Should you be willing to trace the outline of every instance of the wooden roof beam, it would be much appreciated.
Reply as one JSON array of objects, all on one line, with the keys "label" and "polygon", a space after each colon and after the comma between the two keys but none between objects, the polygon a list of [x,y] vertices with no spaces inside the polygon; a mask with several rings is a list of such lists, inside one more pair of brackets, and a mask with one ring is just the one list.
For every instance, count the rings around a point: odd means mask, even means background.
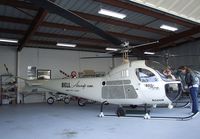
[{"label": "wooden roof beam", "polygon": [[198,26],[196,26],[188,30],[172,35],[168,37],[163,38],[159,40],[159,43],[145,46],[144,45],[143,49],[162,49],[166,47],[171,47],[168,45],[174,43],[174,42],[184,38],[187,38],[200,32],[200,25]]},{"label": "wooden roof beam", "polygon": [[2,5],[6,5],[10,6],[15,7],[26,9],[33,10],[38,10],[38,7],[35,6],[30,3],[24,1],[10,0],[1,0],[0,3]]},{"label": "wooden roof beam", "polygon": [[[103,45],[104,44],[111,44],[106,41],[101,39],[98,39],[90,38],[75,36],[60,34],[50,33],[36,32],[35,32],[34,35],[43,37],[56,38],[61,38],[69,40],[76,40],[84,42],[84,41],[87,42],[94,43],[98,43]],[[23,35],[27,32],[22,30],[18,30],[8,29],[0,28],[0,32],[5,33],[14,34]],[[133,36],[131,35],[125,35],[120,33],[112,32],[108,32],[111,34],[115,36],[117,36],[121,38],[125,37],[130,39],[131,41],[133,38]],[[137,37],[139,36],[134,36]],[[156,40],[151,40],[154,41]]]},{"label": "wooden roof beam", "polygon": [[[89,14],[76,11],[70,11],[88,20],[96,21],[114,25],[119,26],[128,27],[134,29],[141,30],[154,33],[166,36],[170,34],[169,32],[161,30],[162,29],[157,29],[149,27],[148,27],[141,25],[127,22],[114,19],[112,19],[105,17]],[[5,4],[18,7],[21,8],[25,8],[31,10],[35,10],[38,8],[36,7],[30,3],[24,2],[23,1],[13,2],[14,3],[7,1],[9,2],[2,3]],[[14,1],[16,0],[12,0],[10,1]],[[25,6],[23,6],[23,5],[27,5]],[[1,1],[0,3],[1,5]],[[21,5],[22,5],[21,7],[20,5]]]},{"label": "wooden roof beam", "polygon": [[[105,48],[107,48],[103,45],[104,46],[99,45],[85,44],[76,44],[78,45],[74,48],[62,47],[56,46],[56,43],[58,42],[52,41],[44,41],[33,40],[29,41],[30,44],[49,45],[49,48],[61,48],[69,50],[69,49],[72,50],[82,50],[91,51],[102,52],[106,52]],[[42,48],[46,47],[44,46],[40,47]]]},{"label": "wooden roof beam", "polygon": [[40,8],[37,14],[33,20],[30,26],[29,27],[29,28],[24,37],[20,42],[20,44],[18,48],[18,51],[21,51],[22,49],[32,36],[34,33],[35,32],[36,32],[38,28],[43,21],[46,15],[47,15],[47,11],[41,8]]},{"label": "wooden roof beam", "polygon": [[[35,32],[34,35],[42,37],[55,38],[61,38],[69,40],[75,40],[83,42],[87,42],[99,44],[105,45],[105,44],[109,45],[108,44],[110,45],[107,41],[100,39],[89,38],[76,36],[66,35],[62,34],[48,33],[39,32]],[[8,29],[0,28],[0,32],[3,33],[15,34],[19,35],[23,35],[27,32],[22,30],[18,30]]]},{"label": "wooden roof beam", "polygon": [[20,30],[16,30],[10,29],[0,28],[0,32],[2,33],[15,34],[19,35],[23,35],[27,32],[26,31]]},{"label": "wooden roof beam", "polygon": [[[69,25],[65,24],[57,24],[48,22],[44,22],[43,21],[42,26],[53,28],[58,28],[62,29],[71,30],[85,32],[91,33],[90,32],[88,29],[78,26]],[[105,32],[108,33],[118,37],[125,38],[133,40],[145,41],[146,42],[155,41],[154,39],[150,38],[148,38],[140,36],[126,34],[114,32],[108,31]]]},{"label": "wooden roof beam", "polygon": [[3,22],[8,22],[22,24],[27,24],[27,25],[31,24],[32,20],[23,18],[10,17],[6,16],[1,16],[0,14],[0,21]]},{"label": "wooden roof beam", "polygon": [[159,34],[165,36],[170,35],[168,34],[172,34],[168,32],[160,29],[157,29],[141,25],[137,24],[124,21],[120,21],[120,20],[113,19],[106,17],[94,15],[86,13],[75,11],[71,11],[74,13],[88,20],[96,21],[105,23],[118,26],[127,27],[132,29],[141,30],[154,33]]},{"label": "wooden roof beam", "polygon": [[[43,22],[42,21],[41,26],[52,28],[59,28],[63,30],[64,29],[68,30],[84,32],[89,33],[91,33],[88,29],[78,26],[63,24],[54,23],[48,22]],[[134,41],[135,40],[143,41],[146,42],[155,41],[154,39],[140,36],[126,34],[114,32],[108,31],[107,33],[114,35],[114,36],[123,38],[130,39]],[[9,22],[14,23],[27,24],[27,25],[31,23],[31,20],[22,18],[9,17],[5,16],[0,16],[0,20],[3,22]]]}]

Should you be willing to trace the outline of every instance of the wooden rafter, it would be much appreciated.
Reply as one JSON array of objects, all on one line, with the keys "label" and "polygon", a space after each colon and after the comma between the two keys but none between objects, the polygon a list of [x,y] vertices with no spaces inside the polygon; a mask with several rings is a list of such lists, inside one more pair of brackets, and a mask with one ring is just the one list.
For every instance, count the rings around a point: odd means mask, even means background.
[{"label": "wooden rafter", "polygon": [[[94,15],[86,13],[75,11],[70,11],[88,20],[96,21],[114,25],[119,26],[128,27],[134,29],[141,30],[154,33],[166,36],[170,34],[171,33],[162,30],[149,27],[133,23],[131,23],[123,21],[118,20],[105,17]],[[15,4],[16,4],[16,8],[17,7],[25,8],[31,10],[36,10],[36,7],[33,5],[32,5],[29,3],[21,1],[17,4],[16,3],[17,2],[12,2],[12,1],[16,1],[15,0],[11,0],[11,3],[10,1],[3,3],[2,4],[6,4],[8,5],[15,6]],[[27,5],[25,6],[20,6],[20,4],[19,3],[23,4],[21,5]],[[0,1],[0,5],[1,3]]]},{"label": "wooden rafter", "polygon": [[[147,15],[164,20],[171,22],[174,22],[181,25],[188,27],[193,27],[193,28],[183,32],[165,37],[161,39],[160,38],[160,43],[152,45],[147,46],[144,48],[161,48],[170,46],[168,44],[174,43],[176,41],[183,38],[199,33],[199,26],[193,26],[196,25],[191,22],[182,19],[156,12],[146,8],[139,7],[136,5],[124,2],[118,0],[108,0],[110,1],[104,0],[96,0],[110,5],[118,7],[123,8],[123,6],[126,6],[125,10],[126,9],[130,10],[134,10],[134,12],[140,12],[146,15]],[[151,28],[149,29],[141,25],[130,24],[128,23],[124,25],[124,22],[118,22],[118,20],[110,20],[110,18],[102,18],[103,17],[88,14],[75,11],[77,12],[75,13],[87,19],[95,21],[104,22],[104,21],[108,23],[109,24],[114,24],[118,26],[124,26],[128,25],[127,26],[137,29],[143,29],[149,32],[153,32],[155,33],[158,31],[152,31]],[[0,3],[1,4],[9,5],[14,7],[14,6],[31,10],[37,10],[37,7],[35,7],[29,3],[21,1],[11,0],[2,0]],[[54,27],[58,28],[67,29],[67,27],[72,30],[76,30],[86,32],[90,32],[86,29],[78,26],[73,26],[69,25],[52,23],[48,22],[42,22],[42,21],[39,23],[43,26],[50,27]],[[132,40],[136,39],[150,41],[154,39],[137,36],[130,35],[121,33],[113,32],[106,32],[116,36],[120,37],[124,36],[124,38],[129,38],[130,40],[131,36],[132,36]],[[22,40],[19,49],[20,51],[26,43],[36,31],[38,29],[35,29],[33,25],[31,30],[30,27],[26,34],[24,39]],[[19,20],[16,18],[9,18],[2,16],[0,16],[0,20],[3,19],[3,21],[7,22],[11,22],[25,24],[29,24],[32,22],[29,19]],[[163,32],[165,33],[161,32],[166,35],[169,33]],[[41,16],[42,19],[46,16]],[[116,2],[112,4],[112,1]],[[99,17],[103,19],[101,19],[97,18]]]},{"label": "wooden rafter", "polygon": [[[84,43],[86,44],[79,44],[79,42],[75,48],[70,48],[66,47],[65,46],[64,49],[68,49],[77,50],[84,50],[91,51],[100,52],[98,51],[102,52],[106,52],[105,48],[107,47],[103,45],[95,45]],[[43,44],[43,47],[50,47],[63,48],[64,47],[59,47],[57,46],[56,45],[57,42],[53,41],[43,41],[35,40],[31,40],[30,43],[33,44],[39,44],[39,45]]]},{"label": "wooden rafter", "polygon": [[[35,32],[34,35],[41,37],[53,38],[57,38],[61,39],[60,38],[68,40],[76,40],[84,42],[96,43],[101,44],[108,44],[108,42],[104,40],[100,39],[89,38],[83,37],[80,38],[79,36],[74,36],[61,34],[53,33],[36,32]],[[22,30],[18,30],[8,29],[0,28],[0,32],[3,33],[15,34],[25,36],[23,35],[27,32]]]},{"label": "wooden rafter", "polygon": [[8,22],[22,24],[27,24],[27,25],[31,24],[32,20],[23,18],[19,18],[6,16],[1,16],[0,14],[0,21],[3,22]]},{"label": "wooden rafter", "polygon": [[34,6],[30,3],[22,1],[12,0],[1,0],[0,3],[0,4],[4,5],[8,5],[13,7],[17,7],[25,9],[29,8],[28,9],[36,11],[34,10],[38,10],[39,9],[35,6]]},{"label": "wooden rafter", "polygon": [[159,43],[145,46],[143,49],[162,49],[166,47],[170,47],[171,46],[167,44],[175,44],[174,42],[184,38],[187,38],[200,32],[200,26],[196,26],[188,30],[172,35],[168,37],[163,38],[159,40]]},{"label": "wooden rafter", "polygon": [[[87,32],[89,33],[90,31],[88,29],[78,26],[63,24],[58,24],[57,22],[57,24],[49,22],[43,22],[42,25],[43,26],[51,28],[57,28],[69,30],[79,31],[83,32]],[[154,39],[140,36],[125,34],[127,33],[120,33],[109,31],[105,31],[108,33],[113,35],[117,37],[126,38],[132,40],[137,40],[147,42],[151,41],[155,41]]]},{"label": "wooden rafter", "polygon": [[[66,24],[62,24],[47,22],[46,23],[45,21],[41,23],[41,26],[45,27],[54,28],[64,29],[68,30],[84,32],[89,33],[91,32],[85,28],[78,26],[70,25]],[[126,34],[124,33],[120,33],[108,31],[107,33],[111,34],[117,37],[123,38],[131,40],[137,40],[145,42],[155,41],[154,39],[145,37],[138,36]],[[14,17],[0,16],[0,20],[3,22],[9,22],[14,23],[27,24],[27,25],[31,23],[31,20],[27,19],[17,18]]]},{"label": "wooden rafter", "polygon": [[24,35],[26,32],[27,31],[21,30],[10,29],[0,28],[0,32],[2,33],[15,34],[20,35]]},{"label": "wooden rafter", "polygon": [[32,36],[34,33],[38,28],[43,21],[46,15],[47,15],[47,11],[41,8],[40,8],[37,14],[33,20],[30,26],[29,27],[29,28],[24,37],[20,42],[20,44],[18,48],[18,51],[21,51],[22,49],[26,44]]},{"label": "wooden rafter", "polygon": [[105,23],[118,26],[127,27],[132,29],[141,30],[154,33],[166,36],[170,34],[169,32],[164,31],[160,29],[156,29],[154,28],[148,27],[141,25],[137,24],[124,21],[122,21],[118,20],[105,17],[94,15],[86,13],[75,11],[71,11],[73,12],[81,17],[82,17],[88,20],[96,21]]}]

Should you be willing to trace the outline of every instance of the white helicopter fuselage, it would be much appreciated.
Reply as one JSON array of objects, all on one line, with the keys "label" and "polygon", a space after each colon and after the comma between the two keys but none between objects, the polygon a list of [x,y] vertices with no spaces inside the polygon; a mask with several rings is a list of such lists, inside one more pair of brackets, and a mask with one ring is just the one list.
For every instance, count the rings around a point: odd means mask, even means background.
[{"label": "white helicopter fuselage", "polygon": [[[133,61],[129,63],[123,64],[109,72],[106,76],[102,77],[80,78],[59,79],[45,80],[37,80],[25,81],[30,86],[35,86],[58,92],[61,92],[70,95],[79,97],[96,101],[101,102],[107,101],[108,103],[115,104],[123,104],[121,105],[128,104],[136,105],[147,104],[170,104],[173,102],[166,96],[166,87],[165,89],[166,84],[179,84],[179,81],[171,81],[165,82],[155,70],[145,65],[144,59],[139,61]],[[139,78],[137,73],[138,69],[144,69],[155,75],[150,78],[143,79]]]}]

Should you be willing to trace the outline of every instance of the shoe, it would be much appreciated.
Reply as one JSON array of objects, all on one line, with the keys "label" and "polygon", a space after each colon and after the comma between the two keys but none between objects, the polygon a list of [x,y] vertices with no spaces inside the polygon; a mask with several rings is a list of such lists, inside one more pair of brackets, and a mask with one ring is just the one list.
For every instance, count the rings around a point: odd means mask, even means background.
[{"label": "shoe", "polygon": [[199,113],[199,111],[195,112],[192,112],[189,114],[194,115],[200,114]]},{"label": "shoe", "polygon": [[195,112],[192,117],[192,118],[196,117],[199,113],[199,111]]},{"label": "shoe", "polygon": [[190,112],[187,114],[193,115],[194,114],[198,114],[200,112],[198,111],[196,112]]}]

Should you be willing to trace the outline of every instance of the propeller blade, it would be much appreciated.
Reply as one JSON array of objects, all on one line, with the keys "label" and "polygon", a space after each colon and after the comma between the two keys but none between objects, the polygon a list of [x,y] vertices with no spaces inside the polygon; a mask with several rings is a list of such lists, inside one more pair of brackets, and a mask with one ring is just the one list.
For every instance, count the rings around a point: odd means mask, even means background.
[{"label": "propeller blade", "polygon": [[34,4],[39,7],[41,7],[48,11],[52,13],[54,13],[61,16],[66,19],[71,21],[76,24],[86,28],[92,32],[98,35],[104,39],[108,41],[117,46],[119,46],[124,43],[123,42],[117,38],[114,37],[108,34],[104,31],[94,25],[90,23],[86,20],[69,10],[65,9],[58,5],[48,0],[28,0],[30,1]]}]

